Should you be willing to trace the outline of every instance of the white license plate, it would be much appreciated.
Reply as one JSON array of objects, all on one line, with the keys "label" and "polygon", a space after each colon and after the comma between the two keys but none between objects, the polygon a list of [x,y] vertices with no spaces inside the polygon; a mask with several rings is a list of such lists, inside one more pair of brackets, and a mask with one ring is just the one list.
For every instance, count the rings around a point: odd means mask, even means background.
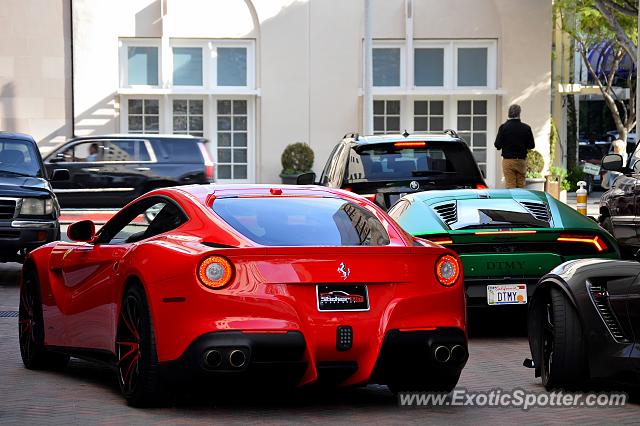
[{"label": "white license plate", "polygon": [[508,285],[487,285],[487,301],[488,305],[500,305],[527,304],[527,288],[525,284],[512,284]]}]

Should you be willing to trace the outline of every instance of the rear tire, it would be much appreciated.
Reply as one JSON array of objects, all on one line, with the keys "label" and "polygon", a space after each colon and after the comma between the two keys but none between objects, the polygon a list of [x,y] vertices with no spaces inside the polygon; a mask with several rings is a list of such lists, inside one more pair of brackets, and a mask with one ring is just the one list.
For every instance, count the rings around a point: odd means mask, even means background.
[{"label": "rear tire", "polygon": [[19,336],[20,352],[25,368],[34,370],[47,369],[62,369],[69,363],[69,356],[49,351],[45,349],[44,342],[44,324],[40,294],[40,289],[39,282],[36,271],[30,267],[26,267],[23,273],[23,277],[20,289],[19,322]]},{"label": "rear tire", "polygon": [[615,238],[613,226],[612,221],[610,216],[607,216],[602,220],[601,227],[611,234]]},{"label": "rear tire", "polygon": [[118,380],[122,394],[130,406],[141,407],[161,405],[166,397],[159,375],[154,333],[147,301],[143,288],[139,285],[132,285],[125,291],[120,311],[116,340],[117,370]]},{"label": "rear tire", "polygon": [[538,316],[542,322],[540,326],[541,338],[540,347],[542,364],[541,369],[542,382],[546,389],[550,390],[558,388],[573,389],[579,388],[588,377],[588,370],[585,356],[586,352],[585,343],[582,328],[576,310],[563,292],[556,288],[551,288],[547,294],[547,298],[543,307],[543,315]]}]

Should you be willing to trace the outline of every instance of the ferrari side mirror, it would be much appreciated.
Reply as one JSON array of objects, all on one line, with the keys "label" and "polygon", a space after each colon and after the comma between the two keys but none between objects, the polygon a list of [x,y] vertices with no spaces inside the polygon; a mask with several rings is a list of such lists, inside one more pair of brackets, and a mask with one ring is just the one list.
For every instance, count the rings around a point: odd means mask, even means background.
[{"label": "ferrari side mirror", "polygon": [[90,220],[82,220],[74,223],[69,226],[67,231],[67,235],[71,241],[80,242],[89,242],[93,240],[95,236],[95,224]]},{"label": "ferrari side mirror", "polygon": [[304,173],[298,176],[296,182],[299,185],[311,185],[315,183],[316,175],[314,172],[307,172],[309,173]]}]

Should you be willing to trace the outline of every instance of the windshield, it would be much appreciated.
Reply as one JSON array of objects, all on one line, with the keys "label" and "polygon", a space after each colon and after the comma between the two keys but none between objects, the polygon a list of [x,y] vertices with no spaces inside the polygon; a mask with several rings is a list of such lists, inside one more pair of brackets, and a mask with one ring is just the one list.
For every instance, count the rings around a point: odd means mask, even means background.
[{"label": "windshield", "polygon": [[462,143],[454,142],[398,142],[386,144],[377,144],[369,146],[362,146],[351,148],[347,177],[348,183],[358,183],[372,181],[407,180],[418,180],[422,178],[434,179],[440,177],[449,177],[453,175],[469,179],[481,179],[480,173],[473,157],[469,151]]},{"label": "windshield", "polygon": [[0,174],[37,177],[42,176],[40,162],[32,143],[25,141],[10,139],[0,139]]},{"label": "windshield", "polygon": [[504,200],[497,199],[481,200],[462,200],[457,202],[457,220],[449,225],[452,230],[499,228],[550,228],[550,222],[537,218],[521,204],[513,200],[504,199]]},{"label": "windshield", "polygon": [[215,199],[212,208],[222,219],[247,238],[261,245],[275,246],[377,246],[390,244],[389,237],[382,223],[370,212],[362,207],[338,198],[287,198],[270,197],[266,198],[229,198]]}]

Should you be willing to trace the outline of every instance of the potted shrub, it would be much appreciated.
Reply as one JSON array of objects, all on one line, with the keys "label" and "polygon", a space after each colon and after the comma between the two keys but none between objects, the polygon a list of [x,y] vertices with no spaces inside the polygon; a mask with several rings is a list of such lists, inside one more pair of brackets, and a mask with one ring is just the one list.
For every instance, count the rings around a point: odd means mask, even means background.
[{"label": "potted shrub", "polygon": [[282,153],[281,160],[283,169],[280,175],[283,184],[296,184],[298,176],[312,171],[314,159],[314,155],[313,151],[308,144],[301,142],[296,142],[298,143],[289,144]]},{"label": "potted shrub", "polygon": [[544,167],[544,157],[537,151],[533,150],[529,150],[527,154],[526,163],[526,173],[525,188],[535,190],[544,191],[544,186],[546,179],[542,177],[542,171]]}]

